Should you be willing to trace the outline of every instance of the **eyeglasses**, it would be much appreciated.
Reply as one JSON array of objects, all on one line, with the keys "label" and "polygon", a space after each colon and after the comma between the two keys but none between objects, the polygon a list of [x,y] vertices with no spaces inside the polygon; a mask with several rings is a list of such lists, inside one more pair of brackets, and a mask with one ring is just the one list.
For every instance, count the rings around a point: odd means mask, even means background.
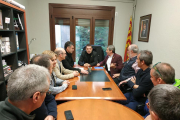
[{"label": "eyeglasses", "polygon": [[162,62],[160,62],[156,63],[153,67],[159,74],[162,78],[161,72],[160,74],[159,70],[156,68],[157,63],[158,64]]},{"label": "eyeglasses", "polygon": [[67,54],[65,53],[60,53],[63,54]]},{"label": "eyeglasses", "polygon": [[[49,91],[45,92],[39,92],[42,93],[46,93],[46,95],[50,95],[52,93]],[[34,93],[33,95],[29,98],[33,98]]]},{"label": "eyeglasses", "polygon": [[150,102],[146,103],[147,108],[149,109],[150,105],[149,107],[149,103]]}]

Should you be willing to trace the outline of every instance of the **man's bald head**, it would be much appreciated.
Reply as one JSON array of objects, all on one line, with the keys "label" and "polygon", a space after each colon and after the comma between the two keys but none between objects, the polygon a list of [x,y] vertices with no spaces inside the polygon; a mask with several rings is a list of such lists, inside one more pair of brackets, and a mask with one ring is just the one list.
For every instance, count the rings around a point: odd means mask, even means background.
[{"label": "man's bald head", "polygon": [[139,49],[137,45],[133,44],[131,44],[128,48],[128,52],[129,58],[131,58],[137,56],[137,55],[139,51]]},{"label": "man's bald head", "polygon": [[138,53],[139,51],[139,49],[137,45],[133,44],[132,43],[129,47],[131,52],[132,51],[134,53]]},{"label": "man's bald head", "polygon": [[54,52],[58,55],[63,53],[65,50],[62,48],[56,48]]},{"label": "man's bald head", "polygon": [[60,61],[64,60],[66,56],[66,51],[62,48],[56,48],[54,52],[57,54],[57,59]]}]

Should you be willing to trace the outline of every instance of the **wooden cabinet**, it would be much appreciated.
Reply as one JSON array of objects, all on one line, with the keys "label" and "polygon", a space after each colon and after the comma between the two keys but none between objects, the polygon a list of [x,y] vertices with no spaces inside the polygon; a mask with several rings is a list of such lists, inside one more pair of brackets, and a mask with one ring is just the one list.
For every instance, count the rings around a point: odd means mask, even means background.
[{"label": "wooden cabinet", "polygon": [[[5,88],[1,86],[1,85],[5,85],[6,81],[7,81],[8,77],[5,78],[4,76],[4,72],[3,67],[2,60],[5,60],[7,64],[7,65],[11,66],[11,68],[13,71],[19,67],[18,64],[18,60],[23,61],[23,63],[29,64],[29,52],[27,35],[26,20],[26,15],[25,10],[21,9],[20,8],[8,3],[1,0],[0,1],[0,9],[2,13],[2,21],[3,29],[0,29],[0,36],[5,37],[9,37],[10,41],[10,45],[11,51],[10,53],[2,54],[1,53],[1,48],[0,50],[0,89]],[[15,29],[14,24],[14,18],[18,18],[18,14],[21,21],[23,28],[24,29],[17,30]],[[7,25],[5,22],[5,17],[11,18],[10,19],[10,24]],[[16,32],[18,35],[19,50],[17,47],[16,36]],[[4,94],[2,93],[0,93],[0,94]],[[1,97],[0,100],[2,100]],[[20,25],[19,27],[21,28]]]}]

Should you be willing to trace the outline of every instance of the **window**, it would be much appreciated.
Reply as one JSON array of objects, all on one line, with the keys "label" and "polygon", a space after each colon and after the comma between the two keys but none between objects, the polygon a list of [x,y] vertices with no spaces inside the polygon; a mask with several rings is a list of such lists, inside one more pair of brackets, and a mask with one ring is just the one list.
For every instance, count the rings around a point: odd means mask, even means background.
[{"label": "window", "polygon": [[107,6],[94,6],[78,5],[58,4],[53,4],[49,3],[49,8],[50,18],[49,16],[50,22],[50,32],[51,46],[51,50],[53,50],[53,52],[56,47],[63,47],[64,49],[64,44],[65,42],[70,40],[71,41],[75,44],[75,51],[73,55],[73,58],[77,61],[78,61],[80,56],[83,49],[86,44],[99,45],[101,46],[103,50],[105,55],[106,55],[106,50],[107,46],[113,43],[114,18],[115,12],[115,7]]}]

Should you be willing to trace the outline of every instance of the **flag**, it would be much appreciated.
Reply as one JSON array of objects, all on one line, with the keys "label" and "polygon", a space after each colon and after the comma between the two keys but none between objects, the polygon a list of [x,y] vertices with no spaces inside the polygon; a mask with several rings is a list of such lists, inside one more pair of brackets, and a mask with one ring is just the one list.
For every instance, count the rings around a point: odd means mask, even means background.
[{"label": "flag", "polygon": [[127,51],[129,46],[130,44],[131,46],[131,42],[132,38],[131,39],[132,35],[132,18],[131,16],[130,21],[128,33],[128,36],[127,37],[125,49],[124,58],[124,62],[128,60],[129,59]]}]

